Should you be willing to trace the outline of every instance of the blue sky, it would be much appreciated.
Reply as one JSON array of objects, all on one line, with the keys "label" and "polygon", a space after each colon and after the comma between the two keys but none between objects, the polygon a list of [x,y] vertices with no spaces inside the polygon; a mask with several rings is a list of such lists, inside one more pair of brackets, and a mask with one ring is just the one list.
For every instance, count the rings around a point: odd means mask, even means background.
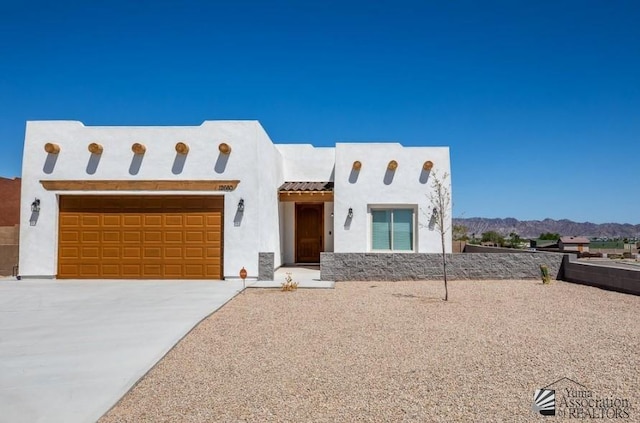
[{"label": "blue sky", "polygon": [[640,2],[636,1],[338,1],[76,1],[62,0],[54,2],[0,2],[0,177],[19,176],[26,120],[79,120],[88,125],[198,125],[206,119],[258,119],[276,143],[305,142],[324,147],[342,141],[396,141],[406,145],[443,145],[451,147],[454,217],[514,217],[520,219],[566,218],[578,221],[640,223]]}]

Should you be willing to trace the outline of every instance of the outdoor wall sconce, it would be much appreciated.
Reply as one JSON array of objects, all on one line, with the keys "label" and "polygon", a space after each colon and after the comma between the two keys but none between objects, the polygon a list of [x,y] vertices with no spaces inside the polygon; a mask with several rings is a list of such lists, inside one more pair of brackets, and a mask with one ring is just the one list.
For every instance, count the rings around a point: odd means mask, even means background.
[{"label": "outdoor wall sconce", "polygon": [[189,147],[183,142],[179,142],[175,145],[175,149],[178,154],[186,155],[189,151]]},{"label": "outdoor wall sconce", "polygon": [[243,213],[244,211],[245,206],[244,203],[244,199],[241,198],[238,203],[237,210],[239,213]]},{"label": "outdoor wall sconce", "polygon": [[398,165],[397,161],[393,160],[391,160],[388,164],[387,169],[391,171],[395,171],[397,169]]},{"label": "outdoor wall sconce", "polygon": [[134,143],[131,148],[134,154],[143,154],[146,152],[146,148],[143,144],[139,143]]},{"label": "outdoor wall sconce", "polygon": [[40,211],[40,199],[36,198],[35,198],[33,202],[31,204],[31,211],[34,213],[39,213]]},{"label": "outdoor wall sconce", "polygon": [[60,148],[58,144],[52,143],[46,143],[44,148],[47,153],[52,154],[57,154],[60,152]]},{"label": "outdoor wall sconce", "polygon": [[431,171],[431,170],[433,167],[433,162],[431,161],[425,161],[423,165],[423,170],[427,171]]},{"label": "outdoor wall sconce", "polygon": [[363,164],[359,161],[354,161],[353,164],[352,168],[357,171],[359,171],[361,169],[362,165]]},{"label": "outdoor wall sconce", "polygon": [[88,150],[93,154],[102,154],[103,152],[103,146],[97,143],[91,143],[90,145],[89,143]]},{"label": "outdoor wall sconce", "polygon": [[231,153],[231,147],[226,143],[220,143],[218,147],[220,153],[227,155]]},{"label": "outdoor wall sconce", "polygon": [[349,219],[353,218],[353,209],[350,207],[348,210],[348,215],[347,213],[348,218],[351,218]]},{"label": "outdoor wall sconce", "polygon": [[435,206],[433,209],[432,216],[434,219],[438,217],[438,210]]}]

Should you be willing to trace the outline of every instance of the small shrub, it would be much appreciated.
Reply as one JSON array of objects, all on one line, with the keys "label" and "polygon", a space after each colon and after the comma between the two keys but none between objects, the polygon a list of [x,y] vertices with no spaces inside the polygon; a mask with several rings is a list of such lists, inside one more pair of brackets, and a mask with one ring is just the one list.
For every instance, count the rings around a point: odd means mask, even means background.
[{"label": "small shrub", "polygon": [[290,291],[297,290],[298,285],[299,283],[298,282],[294,282],[292,277],[292,273],[288,272],[287,272],[285,277],[285,281],[281,285],[281,290],[284,291]]},{"label": "small shrub", "polygon": [[551,280],[548,268],[546,265],[542,264],[540,266],[541,275],[543,284],[548,284],[552,281]]}]

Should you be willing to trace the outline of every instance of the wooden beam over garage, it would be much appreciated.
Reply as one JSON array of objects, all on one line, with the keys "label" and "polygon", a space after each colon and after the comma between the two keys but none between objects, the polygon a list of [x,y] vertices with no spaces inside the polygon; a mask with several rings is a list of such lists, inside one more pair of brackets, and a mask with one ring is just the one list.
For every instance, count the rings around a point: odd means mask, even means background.
[{"label": "wooden beam over garage", "polygon": [[45,189],[52,191],[231,191],[235,190],[240,181],[238,180],[133,180],[40,180],[41,183]]}]

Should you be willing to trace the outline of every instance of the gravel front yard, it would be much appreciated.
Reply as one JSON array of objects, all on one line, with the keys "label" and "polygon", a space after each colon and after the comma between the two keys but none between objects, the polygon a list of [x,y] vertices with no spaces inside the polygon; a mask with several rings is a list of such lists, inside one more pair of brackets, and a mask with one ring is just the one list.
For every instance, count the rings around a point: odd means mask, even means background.
[{"label": "gravel front yard", "polygon": [[443,282],[358,282],[338,283],[335,290],[299,290],[295,292],[249,289],[200,324],[99,422],[302,422],[503,421],[507,422],[550,421],[531,410],[534,391],[566,376],[587,388],[566,380],[555,385],[557,402],[567,389],[589,390],[594,397],[627,399],[629,418],[615,421],[640,421],[640,298],[558,281],[544,287],[539,281],[454,281],[450,284],[450,302],[442,302]]}]

